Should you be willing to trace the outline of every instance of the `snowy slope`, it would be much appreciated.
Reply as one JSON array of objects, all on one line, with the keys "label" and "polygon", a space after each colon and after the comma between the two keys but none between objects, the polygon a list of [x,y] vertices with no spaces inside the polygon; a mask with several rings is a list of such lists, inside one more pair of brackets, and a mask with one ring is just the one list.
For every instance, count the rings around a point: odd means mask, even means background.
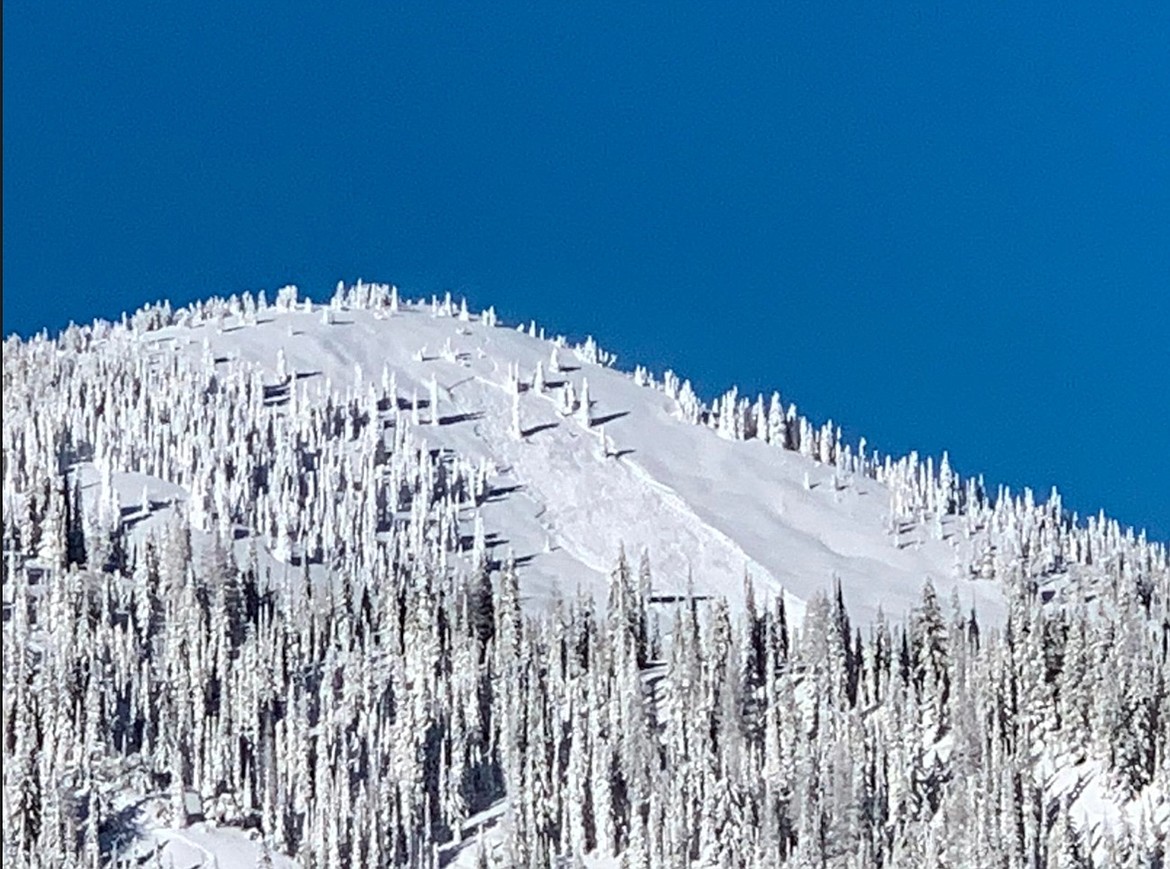
[{"label": "snowy slope", "polygon": [[[137,698],[129,715],[193,746],[203,765],[174,777],[182,762],[158,752],[103,782],[141,857],[186,865],[261,866],[260,812],[291,798],[308,843],[264,815],[265,836],[301,856],[338,839],[329,793],[304,802],[306,744],[338,747],[354,733],[387,749],[419,738],[406,717],[367,729],[383,712],[356,697],[374,686],[446,705],[478,697],[466,666],[432,695],[427,679],[466,658],[426,663],[427,645],[456,621],[464,632],[486,582],[498,637],[511,628],[512,576],[534,619],[522,641],[588,623],[578,605],[549,614],[548,604],[584,592],[612,605],[629,587],[610,579],[620,554],[649,557],[653,580],[644,630],[663,642],[639,661],[647,704],[666,729],[638,736],[663,746],[686,731],[670,703],[694,703],[693,643],[708,643],[703,660],[720,661],[717,607],[701,640],[670,632],[678,600],[722,597],[774,642],[809,613],[773,675],[738,702],[753,741],[784,748],[769,762],[758,749],[743,768],[703,766],[708,786],[737,787],[745,802],[792,793],[806,773],[777,765],[784,751],[798,754],[824,713],[839,722],[826,732],[836,766],[805,770],[862,781],[850,760],[874,749],[904,765],[907,781],[953,768],[979,787],[947,793],[951,812],[984,792],[962,758],[1000,744],[985,820],[1021,787],[1012,780],[1025,768],[1037,796],[1063,811],[1097,853],[1108,854],[1119,829],[1160,836],[1170,821],[1163,780],[1149,773],[1146,742],[1122,739],[1129,722],[1156,721],[1163,694],[1129,691],[1151,683],[1154,620],[1169,587],[1165,550],[1100,517],[1079,525],[1052,499],[984,495],[979,483],[955,479],[946,461],[884,461],[840,443],[838,432],[729,394],[706,408],[672,374],[624,373],[590,340],[578,347],[437,301],[400,304],[359,285],[322,307],[284,290],[275,306],[215,299],[178,312],[145,308],[126,329],[104,325],[6,350],[5,485],[6,533],[5,621],[12,637],[52,652],[54,623],[86,625],[53,573],[85,567],[102,609],[95,643],[113,663],[73,713],[120,704],[123,689]],[[484,790],[467,813],[440,801],[449,833],[411,839],[442,865],[477,866],[482,850],[506,862],[526,790]],[[600,656],[574,678],[519,697],[568,728],[577,759],[610,750],[594,719],[580,720],[580,680],[619,717],[633,691],[613,689],[618,657]],[[240,613],[241,597],[215,602],[202,617],[191,576],[228,595],[222,545],[235,540],[234,563],[278,603],[272,622],[257,604],[243,638],[211,612]],[[943,694],[956,723],[937,731],[930,680],[912,682],[909,651],[933,624],[954,645],[953,661],[930,677],[974,686]],[[232,702],[204,701],[229,753],[201,725],[154,715],[155,701],[203,685],[212,667]],[[492,739],[515,719],[509,658],[540,666],[504,642],[477,670],[493,676]],[[413,794],[417,754],[397,748],[381,760],[380,792],[353,815]],[[65,642],[42,668],[65,684],[93,663]],[[201,789],[207,818],[189,825],[171,804],[176,785]],[[290,660],[337,669],[341,695],[302,683]],[[1015,630],[979,637],[950,613],[949,597],[987,628],[1002,624],[1010,606]],[[233,769],[258,757],[273,791],[241,788]],[[677,746],[656,787],[672,793],[691,753]],[[443,619],[429,617],[433,576],[453,580]],[[1078,684],[1087,673],[1119,671],[1118,683],[1092,697]],[[830,602],[813,599],[839,582],[847,612],[833,608],[837,645],[829,645]],[[357,800],[341,766],[311,773]],[[753,703],[762,691],[778,717],[769,736]],[[409,627],[423,652],[385,656]],[[466,754],[490,774],[507,776],[506,759]],[[756,641],[747,633],[727,654],[745,666]],[[453,727],[441,767],[468,751]],[[256,662],[285,679],[277,690],[252,677]],[[948,816],[918,819],[899,849]],[[759,602],[784,594],[787,608],[760,615]],[[263,703],[282,692],[298,702],[277,713]],[[602,845],[584,865],[616,866]],[[751,577],[757,609],[745,607],[745,576]],[[880,608],[894,623],[869,634]],[[166,586],[150,565],[161,547]],[[316,645],[320,623],[338,648]],[[251,743],[275,719],[284,730]],[[311,720],[305,698],[329,711]],[[50,755],[45,771],[72,766]],[[4,707],[32,715],[20,698]],[[1113,622],[1129,645],[1114,644]],[[549,768],[566,775],[560,754]]]},{"label": "snowy slope", "polygon": [[[570,596],[577,587],[601,590],[621,545],[634,557],[645,548],[652,558],[657,594],[682,593],[691,573],[697,593],[741,598],[745,571],[751,574],[759,595],[786,592],[797,616],[804,601],[839,577],[852,611],[864,625],[881,605],[891,615],[903,614],[917,599],[924,579],[931,576],[944,599],[957,586],[964,606],[975,605],[983,618],[998,621],[1004,609],[995,584],[955,578],[957,534],[948,543],[913,534],[897,545],[888,531],[890,492],[871,479],[850,479],[837,491],[832,470],[804,456],[756,441],[730,441],[709,428],[681,421],[676,401],[658,389],[637,385],[629,374],[584,360],[581,354],[521,331],[451,316],[434,316],[431,306],[419,304],[392,313],[340,310],[325,324],[321,311],[266,311],[255,326],[230,318],[221,326],[169,327],[145,337],[159,349],[203,356],[206,341],[221,370],[253,362],[274,377],[280,352],[310,400],[331,389],[340,395],[391,372],[397,377],[399,397],[428,404],[432,377],[437,381],[440,425],[431,425],[432,408],[421,408],[418,432],[430,445],[491,462],[498,471],[496,483],[507,494],[484,505],[485,529],[516,554],[526,594],[543,599],[555,590]],[[512,400],[508,385],[509,366],[518,365],[522,381],[530,381],[539,363],[549,384],[570,382],[578,395],[588,379],[592,426],[559,412],[561,388],[529,389],[519,397],[522,439],[510,435]],[[612,440],[611,458],[602,457],[601,431]],[[564,372],[547,372],[554,349]]]}]

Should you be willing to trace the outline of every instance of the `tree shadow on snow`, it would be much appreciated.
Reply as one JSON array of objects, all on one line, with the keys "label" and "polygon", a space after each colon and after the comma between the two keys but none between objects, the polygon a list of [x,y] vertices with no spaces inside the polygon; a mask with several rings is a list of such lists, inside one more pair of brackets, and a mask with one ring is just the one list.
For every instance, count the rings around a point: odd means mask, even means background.
[{"label": "tree shadow on snow", "polygon": [[[412,400],[400,397],[396,397],[397,407],[400,410],[410,410],[413,408],[414,404]],[[418,397],[418,408],[423,409],[428,408],[430,405],[429,399],[422,397]]]},{"label": "tree shadow on snow", "polygon": [[649,596],[648,603],[653,604],[674,604],[687,603],[693,601],[697,602],[711,600],[710,595],[698,595],[688,596],[684,594],[662,594]]},{"label": "tree shadow on snow", "polygon": [[150,499],[144,510],[142,505],[123,506],[120,511],[123,528],[128,531],[159,511],[174,506],[174,499],[158,500]]},{"label": "tree shadow on snow", "polygon": [[592,419],[590,423],[591,427],[602,425],[629,415],[630,411],[620,411]]},{"label": "tree shadow on snow", "polygon": [[[512,563],[517,567],[521,567],[531,563],[535,557],[535,553],[521,556],[512,556]],[[487,566],[490,571],[499,571],[504,569],[506,560],[494,558],[487,561]]]},{"label": "tree shadow on snow", "polygon": [[439,424],[443,426],[478,420],[482,419],[485,414],[481,411],[475,411],[471,412],[467,412],[452,414],[445,416],[440,416],[439,420]]},{"label": "tree shadow on snow", "polygon": [[490,487],[484,500],[488,503],[501,500],[507,496],[524,488],[519,484],[514,485]]},{"label": "tree shadow on snow", "polygon": [[521,435],[526,438],[541,432],[556,428],[558,427],[559,423],[555,422],[541,424],[522,430]]},{"label": "tree shadow on snow", "polygon": [[[485,534],[485,546],[488,551],[500,546],[508,544],[510,541],[506,538],[501,537],[498,532],[489,532]],[[460,536],[460,550],[466,552],[471,551],[474,544],[474,536],[469,534]]]}]

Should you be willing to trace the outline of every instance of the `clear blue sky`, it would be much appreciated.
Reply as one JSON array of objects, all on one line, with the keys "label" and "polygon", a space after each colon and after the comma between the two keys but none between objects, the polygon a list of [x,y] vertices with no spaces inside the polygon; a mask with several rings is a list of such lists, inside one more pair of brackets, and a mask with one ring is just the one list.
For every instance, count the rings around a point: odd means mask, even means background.
[{"label": "clear blue sky", "polygon": [[5,334],[112,316],[163,295],[176,301],[291,283],[325,296],[339,277],[386,280],[425,293],[449,288],[512,319],[530,317],[577,336],[591,331],[624,360],[682,372],[710,396],[734,382],[752,392],[776,387],[817,420],[831,416],[884,451],[949,452],[959,470],[1044,493],[1055,483],[1081,513],[1101,508],[1166,540],[1170,528],[1170,4],[989,3],[535,4],[60,3],[6,3],[3,33],[3,306]]}]

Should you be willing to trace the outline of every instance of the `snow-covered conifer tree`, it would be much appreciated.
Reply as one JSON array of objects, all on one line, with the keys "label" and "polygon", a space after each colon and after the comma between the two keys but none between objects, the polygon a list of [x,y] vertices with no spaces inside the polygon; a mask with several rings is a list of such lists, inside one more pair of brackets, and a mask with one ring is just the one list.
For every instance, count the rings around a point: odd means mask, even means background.
[{"label": "snow-covered conifer tree", "polygon": [[590,411],[591,402],[590,397],[588,379],[582,378],[581,390],[576,413],[577,420],[584,427],[589,428],[592,423]]}]

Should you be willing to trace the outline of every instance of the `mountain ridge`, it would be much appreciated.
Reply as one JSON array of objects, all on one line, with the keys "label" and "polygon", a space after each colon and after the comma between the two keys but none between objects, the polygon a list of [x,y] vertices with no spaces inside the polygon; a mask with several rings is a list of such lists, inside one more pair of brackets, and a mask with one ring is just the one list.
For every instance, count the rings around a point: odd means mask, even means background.
[{"label": "mountain ridge", "polygon": [[[4,344],[5,672],[69,682],[100,664],[110,669],[73,686],[83,749],[106,732],[101,753],[119,772],[103,778],[102,799],[129,813],[152,805],[151,835],[166,849],[184,847],[189,785],[221,824],[261,824],[267,841],[316,860],[341,840],[329,793],[358,800],[338,770],[301,771],[298,745],[318,744],[328,754],[375,723],[430,759],[417,768],[394,748],[382,773],[400,778],[397,795],[369,811],[393,813],[414,847],[453,848],[451,859],[469,866],[458,830],[494,825],[478,839],[521,849],[546,840],[516,759],[518,703],[564,724],[575,752],[613,751],[629,766],[614,784],[601,767],[586,776],[618,826],[608,832],[565,817],[559,854],[608,858],[643,845],[652,816],[617,794],[645,752],[683,764],[695,739],[713,751],[692,795],[665,765],[659,785],[684,801],[727,788],[754,811],[803,784],[782,752],[799,750],[811,782],[824,770],[864,790],[872,780],[807,738],[824,725],[860,753],[919,744],[890,761],[914,766],[913,781],[991,772],[962,758],[1012,756],[994,787],[1009,801],[1026,769],[1041,799],[1060,801],[1092,848],[1105,853],[1130,824],[1170,825],[1157,759],[1164,688],[1149,687],[1170,581],[1165,547],[1099,516],[1076,525],[1055,497],[989,495],[941,460],[884,457],[842,442],[838,428],[813,425],[790,405],[728,393],[706,405],[673,373],[621,372],[591,337],[576,347],[446,299],[407,303],[392,286],[357,283],[317,306],[285,287],[272,304],[245,294],[173,310],[164,303],[111,322]],[[809,852],[817,838],[804,827],[753,845],[761,830],[739,820],[743,851],[706,825],[686,850],[741,862]],[[898,833],[872,818],[870,847],[895,860],[939,820],[894,809]],[[357,699],[382,685],[411,699],[391,717]],[[491,740],[465,742],[463,702],[490,719]],[[59,772],[54,753],[18,737],[15,757]],[[4,712],[17,732],[31,702],[21,680]],[[578,689],[600,699],[587,724],[567,722]],[[176,761],[146,741],[154,731],[187,748],[193,762]],[[940,778],[922,798],[973,812]],[[581,772],[529,755],[527,762],[583,788]],[[315,803],[291,795],[306,776],[333,783]],[[708,734],[683,722],[696,702],[712,717]],[[180,702],[186,684],[203,698],[206,722]],[[334,666],[338,696],[304,672]],[[981,719],[980,702],[1007,705],[1009,721]],[[442,768],[459,785],[417,780],[422,769]],[[1076,694],[1090,671],[1107,703]],[[5,778],[5,798],[31,799],[20,781]],[[242,738],[214,749],[205,727]],[[601,709],[630,731],[606,736]],[[817,793],[791,815],[809,825]],[[257,661],[275,674],[272,687],[255,682]],[[1146,721],[1149,744],[1121,736]],[[167,781],[171,812],[150,802]],[[1126,673],[1115,685],[1099,680],[1114,665]],[[31,664],[16,664],[14,647],[32,649]],[[368,824],[343,835],[357,849]],[[679,865],[659,836],[660,860]],[[627,555],[644,561],[635,583]],[[437,726],[443,745],[422,739]]]}]

